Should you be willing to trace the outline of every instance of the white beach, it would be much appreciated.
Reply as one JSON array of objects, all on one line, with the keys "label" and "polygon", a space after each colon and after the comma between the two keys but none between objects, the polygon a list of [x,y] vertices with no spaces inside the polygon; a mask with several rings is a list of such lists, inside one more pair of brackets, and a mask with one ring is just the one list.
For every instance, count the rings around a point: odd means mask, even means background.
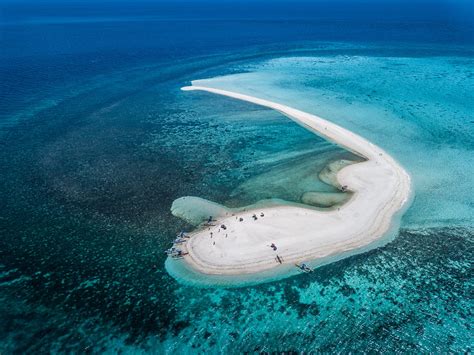
[{"label": "white beach", "polygon": [[[317,116],[277,103],[238,93],[202,86],[187,86],[183,90],[200,90],[245,101],[276,110],[316,134],[325,138],[366,159],[366,161],[343,167],[337,174],[337,182],[353,193],[349,201],[338,208],[325,211],[291,205],[285,206],[276,206],[232,213],[214,222],[215,226],[202,228],[190,233],[191,238],[181,248],[188,253],[181,261],[199,273],[211,275],[236,275],[255,274],[282,266],[275,259],[277,254],[286,266],[302,262],[314,262],[358,250],[371,245],[388,233],[393,224],[394,216],[408,203],[411,193],[410,176],[393,158],[380,148],[354,133]],[[276,252],[269,246],[273,243],[277,246]],[[222,229],[220,225],[226,225],[226,230]],[[251,218],[255,214],[258,219]]]}]

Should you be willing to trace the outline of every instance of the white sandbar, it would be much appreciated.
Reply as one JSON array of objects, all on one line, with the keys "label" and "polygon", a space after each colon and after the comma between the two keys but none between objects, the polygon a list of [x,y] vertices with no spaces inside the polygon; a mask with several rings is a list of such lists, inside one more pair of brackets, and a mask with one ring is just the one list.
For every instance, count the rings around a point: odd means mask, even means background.
[{"label": "white sandbar", "polygon": [[[273,109],[280,112],[311,131],[363,157],[366,161],[344,167],[337,173],[337,179],[341,186],[346,185],[353,194],[350,200],[338,209],[322,211],[296,206],[277,206],[235,213],[217,221],[214,227],[206,228],[191,233],[191,237],[184,247],[188,254],[182,260],[194,271],[210,275],[236,275],[255,274],[282,266],[274,260],[277,254],[281,257],[284,264],[291,265],[295,263],[321,260],[373,245],[389,231],[395,214],[402,209],[409,200],[411,192],[410,176],[393,158],[380,148],[354,133],[322,118],[281,104],[234,92],[202,86],[187,86],[182,90],[200,90],[245,101]],[[276,252],[269,247],[273,242],[278,247]],[[251,217],[254,213],[258,216],[257,221]],[[226,231],[219,227],[223,224],[227,226]]]}]

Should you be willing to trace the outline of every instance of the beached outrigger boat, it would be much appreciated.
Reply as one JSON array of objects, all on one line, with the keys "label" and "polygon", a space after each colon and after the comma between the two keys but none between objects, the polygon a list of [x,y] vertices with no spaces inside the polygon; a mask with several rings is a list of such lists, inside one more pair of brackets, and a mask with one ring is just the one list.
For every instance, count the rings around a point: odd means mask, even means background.
[{"label": "beached outrigger boat", "polygon": [[181,232],[176,234],[177,237],[180,238],[190,238],[190,236],[185,233],[187,232],[182,231]]},{"label": "beached outrigger boat", "polygon": [[315,271],[306,265],[307,264],[302,263],[300,264],[296,263],[295,266],[302,271],[306,273],[309,273]]},{"label": "beached outrigger boat", "polygon": [[177,258],[181,258],[188,254],[187,252],[184,252],[181,250],[173,247],[165,251],[165,252],[169,257],[177,259]]},{"label": "beached outrigger boat", "polygon": [[181,244],[187,242],[187,239],[183,238],[179,238],[175,239],[173,243],[176,244]]},{"label": "beached outrigger boat", "polygon": [[178,259],[182,258],[187,255],[189,254],[186,252],[180,252],[178,253],[169,255],[170,257],[174,259]]}]

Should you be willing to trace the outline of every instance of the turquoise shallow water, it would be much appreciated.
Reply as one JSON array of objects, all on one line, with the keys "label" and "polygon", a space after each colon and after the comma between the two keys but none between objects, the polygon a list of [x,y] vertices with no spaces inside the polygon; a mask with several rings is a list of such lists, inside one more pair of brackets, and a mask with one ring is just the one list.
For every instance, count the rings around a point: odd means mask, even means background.
[{"label": "turquoise shallow water", "polygon": [[[1,346],[7,352],[123,351],[127,352],[238,353],[244,351],[300,351],[345,352],[351,350],[417,352],[468,352],[472,350],[472,302],[469,297],[472,286],[473,210],[472,200],[473,148],[472,51],[468,48],[390,46],[308,43],[298,48],[261,48],[157,65],[150,63],[112,70],[110,74],[76,79],[70,90],[55,88],[42,94],[49,99],[34,99],[22,110],[17,110],[2,130],[0,161],[2,204],[0,252]],[[329,162],[347,156],[347,152],[311,134],[279,114],[252,105],[201,93],[182,93],[179,88],[196,79],[212,78],[214,84],[285,103],[325,117],[375,142],[400,161],[413,177],[416,195],[412,205],[403,218],[400,232],[392,244],[319,268],[317,272],[257,286],[235,289],[204,289],[180,285],[164,270],[165,250],[179,230],[192,228],[169,213],[172,202],[182,196],[197,196],[233,207],[249,204],[270,196],[296,202],[305,189],[332,189],[312,177]]]},{"label": "turquoise shallow water", "polygon": [[474,214],[471,189],[474,170],[474,127],[474,97],[471,89],[474,85],[473,59],[469,57],[434,57],[424,58],[402,57],[376,57],[339,55],[328,57],[284,57],[261,62],[244,68],[252,72],[215,78],[202,82],[208,85],[249,94],[287,104],[329,119],[360,134],[385,149],[406,167],[413,177],[416,194],[414,206],[407,214],[404,220],[406,226],[429,226],[453,223],[471,225]]}]

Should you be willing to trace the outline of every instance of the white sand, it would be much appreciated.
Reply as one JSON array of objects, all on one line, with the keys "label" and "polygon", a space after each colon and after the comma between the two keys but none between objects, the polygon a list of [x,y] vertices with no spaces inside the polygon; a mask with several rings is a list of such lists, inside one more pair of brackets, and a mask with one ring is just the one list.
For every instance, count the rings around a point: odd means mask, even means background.
[{"label": "white sand", "polygon": [[[233,275],[252,274],[281,266],[274,260],[277,254],[283,258],[285,264],[292,264],[305,261],[315,261],[356,250],[372,244],[383,236],[389,231],[394,216],[410,199],[410,178],[406,171],[390,156],[383,150],[361,137],[341,127],[319,117],[281,104],[233,92],[201,86],[188,86],[182,90],[201,90],[249,102],[279,111],[304,127],[367,159],[365,162],[349,165],[338,172],[337,179],[341,185],[347,185],[348,189],[354,193],[351,199],[338,209],[322,212],[307,208],[291,206],[279,206],[244,212],[239,212],[234,216],[230,215],[215,222],[216,226],[195,231],[185,247],[188,254],[183,261],[200,273],[218,275]],[[269,248],[272,242],[278,247],[276,252]],[[259,220],[251,218],[255,212]],[[219,228],[222,224],[226,226],[226,230]],[[260,212],[264,212],[264,217],[260,217]]]}]

